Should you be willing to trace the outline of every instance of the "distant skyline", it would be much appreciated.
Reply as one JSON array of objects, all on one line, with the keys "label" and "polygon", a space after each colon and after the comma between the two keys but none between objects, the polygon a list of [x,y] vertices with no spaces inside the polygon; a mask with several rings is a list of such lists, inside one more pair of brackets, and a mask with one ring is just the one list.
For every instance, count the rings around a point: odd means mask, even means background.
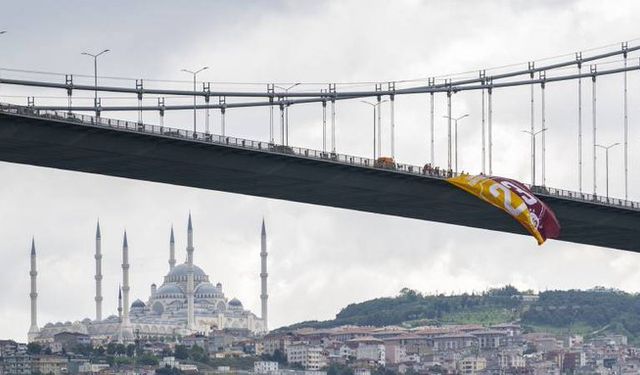
[{"label": "distant skyline", "polygon": [[[39,324],[94,317],[94,238],[96,221],[99,217],[102,231],[104,317],[116,312],[122,233],[126,227],[130,251],[132,299],[148,297],[150,284],[168,271],[170,225],[174,225],[178,262],[185,246],[187,214],[192,211],[194,222],[195,261],[210,274],[213,283],[221,281],[229,298],[238,297],[253,313],[260,314],[260,227],[263,216],[267,223],[269,254],[269,312],[271,329],[304,320],[328,320],[349,303],[396,294],[405,286],[425,293],[475,291],[510,284],[520,289],[587,289],[599,285],[640,292],[640,254],[551,241],[539,248],[532,238],[435,223],[189,188],[0,162],[1,260],[0,284],[5,286],[0,311],[0,336],[24,341],[29,327],[29,254],[32,235],[38,252]],[[80,52],[112,51],[100,58],[100,76],[139,77],[184,81],[171,84],[188,90],[190,77],[179,70],[210,66],[200,79],[230,82],[321,82],[386,81],[443,75],[536,60],[619,43],[640,37],[637,30],[638,2],[556,1],[397,1],[257,2],[191,1],[188,7],[169,1],[54,2],[9,0],[3,3],[0,24],[0,67],[5,68],[92,75],[94,63]],[[559,84],[548,89],[547,184],[576,190],[576,98],[574,84]],[[529,138],[520,131],[529,127],[528,87],[495,94],[495,173],[529,182]],[[413,96],[396,100],[397,160],[421,166],[428,159],[427,134],[428,109],[426,96]],[[338,152],[370,156],[371,108],[361,103],[340,103],[337,108]],[[453,115],[471,113],[460,124],[460,170],[479,171],[480,94],[456,94]],[[621,77],[602,80],[598,87],[599,138],[604,144],[620,141],[622,132]],[[319,106],[290,107],[291,145],[321,149]],[[631,144],[631,199],[640,201],[640,139],[638,135],[640,72],[629,73]],[[265,141],[268,137],[268,109],[227,113],[227,134]],[[446,127],[444,97],[436,101],[436,162],[446,165]],[[611,196],[622,196],[622,152],[611,150]],[[0,84],[0,100],[21,103],[34,91]],[[166,125],[191,128],[191,112],[167,114]],[[590,82],[584,81],[584,129],[590,129]],[[585,163],[590,162],[590,134],[585,130]],[[219,113],[211,112],[212,131],[219,131]],[[2,76],[31,77],[35,75],[0,70]],[[137,114],[103,114],[105,117],[135,119]],[[590,165],[585,165],[585,192],[591,181]],[[599,164],[599,184],[604,189],[604,164]],[[145,114],[145,121],[157,123],[157,114]],[[64,95],[59,91],[43,90],[41,95]],[[384,125],[388,127],[388,107],[383,107]],[[41,76],[45,79],[60,80],[60,76]]]}]

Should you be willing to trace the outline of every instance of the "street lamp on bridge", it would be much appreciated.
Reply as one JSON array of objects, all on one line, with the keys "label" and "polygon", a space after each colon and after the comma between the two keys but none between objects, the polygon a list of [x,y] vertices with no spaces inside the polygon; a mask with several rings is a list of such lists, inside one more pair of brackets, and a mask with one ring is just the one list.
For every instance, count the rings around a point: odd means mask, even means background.
[{"label": "street lamp on bridge", "polygon": [[[387,100],[383,100],[376,103],[372,103],[368,101],[361,100],[361,102],[369,105],[372,106],[373,110],[373,159],[375,163],[375,161],[377,157],[377,151],[379,154],[381,150],[377,150],[376,147],[376,114],[379,106],[383,103],[389,101]],[[377,135],[380,136],[380,134]]]},{"label": "street lamp on bridge", "polygon": [[83,55],[92,57],[94,60],[94,85],[95,89],[94,94],[94,107],[96,107],[96,117],[99,117],[98,102],[97,98],[98,94],[97,86],[97,61],[98,57],[111,51],[108,49],[106,49],[97,54],[93,54],[86,52],[82,52],[81,54]]},{"label": "street lamp on bridge", "polygon": [[186,73],[192,74],[193,78],[193,89],[194,93],[193,100],[193,130],[194,134],[193,135],[195,139],[196,135],[196,130],[197,132],[196,123],[196,107],[197,95],[195,94],[196,90],[196,78],[197,74],[209,68],[210,67],[206,66],[199,69],[200,70],[193,71],[185,69],[180,70]]},{"label": "street lamp on bridge", "polygon": [[[464,118],[469,116],[469,114],[465,114],[455,118],[451,117],[447,115],[443,116],[443,117],[451,120],[454,121],[455,127],[454,140],[455,138],[454,145],[455,143],[454,149],[455,147],[455,163],[454,170],[456,174],[458,171],[458,121]],[[450,150],[449,149],[449,154],[451,154]]]},{"label": "street lamp on bridge", "polygon": [[[285,123],[282,130],[282,141],[283,145],[288,145],[289,123],[288,109],[289,105],[287,104],[285,107]],[[302,83],[298,82],[286,88],[278,85],[274,85],[273,87],[283,90],[287,95],[288,91],[301,84]],[[285,139],[285,135],[286,133],[286,137]]]},{"label": "street lamp on bridge", "polygon": [[609,182],[608,184],[609,176],[609,149],[613,148],[613,147],[618,145],[621,144],[617,142],[607,146],[605,146],[598,144],[594,145],[605,150],[606,170],[606,197],[609,198]]},{"label": "street lamp on bridge", "polygon": [[[522,130],[522,133],[523,132],[530,135],[531,137],[531,170],[532,186],[535,186],[536,182],[536,169],[535,165],[536,159],[535,154],[536,152],[535,139],[537,135],[547,130],[547,128],[543,128],[543,129],[533,132],[532,132],[528,130]],[[544,182],[543,180],[543,184],[544,186]]]}]

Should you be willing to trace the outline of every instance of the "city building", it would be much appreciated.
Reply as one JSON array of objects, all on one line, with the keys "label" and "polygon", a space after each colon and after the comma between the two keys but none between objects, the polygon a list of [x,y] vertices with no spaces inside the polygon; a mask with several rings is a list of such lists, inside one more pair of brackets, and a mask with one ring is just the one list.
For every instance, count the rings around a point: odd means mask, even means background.
[{"label": "city building", "polygon": [[254,363],[254,372],[260,374],[278,373],[278,362],[270,361],[257,361],[255,362]]},{"label": "city building", "polygon": [[457,362],[457,367],[458,371],[462,374],[476,374],[484,370],[487,366],[487,362],[485,358],[481,357],[474,356],[472,357],[466,357]]},{"label": "city building", "polygon": [[356,360],[370,362],[384,366],[385,364],[386,358],[384,341],[370,336],[365,337],[360,337],[347,341],[347,345],[355,350]]},{"label": "city building", "polygon": [[32,372],[35,373],[55,375],[60,375],[64,374],[68,372],[68,365],[69,361],[66,357],[52,356],[40,356],[32,359],[31,368]]},{"label": "city building", "polygon": [[317,371],[326,366],[326,358],[323,352],[323,348],[319,346],[312,346],[301,342],[299,343],[291,343],[286,349],[286,355],[287,361],[291,364],[299,364],[307,370]]}]

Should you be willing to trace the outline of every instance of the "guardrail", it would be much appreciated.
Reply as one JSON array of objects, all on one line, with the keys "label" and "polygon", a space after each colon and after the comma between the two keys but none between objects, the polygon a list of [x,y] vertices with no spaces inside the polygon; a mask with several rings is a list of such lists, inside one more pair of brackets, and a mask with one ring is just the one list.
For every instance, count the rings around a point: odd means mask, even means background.
[{"label": "guardrail", "polygon": [[[381,163],[369,158],[276,144],[265,142],[212,134],[130,121],[97,117],[73,113],[48,110],[40,110],[28,107],[0,103],[0,112],[23,116],[68,122],[84,126],[99,127],[149,134],[197,142],[218,144],[227,146],[298,157],[315,159],[342,164],[374,169],[380,169],[403,174],[417,175],[430,178],[444,179],[457,175],[453,172],[426,165],[422,167],[408,164],[396,163]],[[640,211],[640,202],[600,196],[555,188],[526,185],[537,195],[560,198],[575,201],[593,203],[605,206],[612,206]]]}]

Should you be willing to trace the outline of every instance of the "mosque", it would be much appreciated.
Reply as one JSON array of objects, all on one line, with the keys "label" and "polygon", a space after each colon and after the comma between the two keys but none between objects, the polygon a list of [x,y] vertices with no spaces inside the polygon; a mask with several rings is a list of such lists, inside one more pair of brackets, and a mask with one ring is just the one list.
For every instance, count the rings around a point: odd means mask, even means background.
[{"label": "mosque", "polygon": [[186,261],[182,264],[176,264],[174,232],[172,227],[169,244],[169,270],[159,287],[155,284],[150,285],[150,295],[146,301],[138,299],[129,304],[129,253],[126,230],[124,234],[122,252],[122,285],[119,290],[118,305],[118,314],[102,318],[102,260],[100,227],[98,222],[96,230],[95,261],[95,303],[96,315],[94,320],[87,318],[81,321],[50,323],[39,329],[37,322],[37,277],[35,244],[32,240],[31,253],[31,325],[28,332],[28,341],[49,342],[57,333],[68,332],[86,334],[93,340],[105,342],[132,342],[135,336],[154,338],[175,338],[196,333],[206,333],[214,329],[239,329],[258,334],[267,332],[267,253],[265,224],[263,219],[261,234],[261,296],[261,318],[243,308],[242,304],[237,298],[229,299],[224,295],[221,283],[212,284],[209,277],[202,268],[194,263],[193,229],[191,215],[189,215],[187,236]]}]

